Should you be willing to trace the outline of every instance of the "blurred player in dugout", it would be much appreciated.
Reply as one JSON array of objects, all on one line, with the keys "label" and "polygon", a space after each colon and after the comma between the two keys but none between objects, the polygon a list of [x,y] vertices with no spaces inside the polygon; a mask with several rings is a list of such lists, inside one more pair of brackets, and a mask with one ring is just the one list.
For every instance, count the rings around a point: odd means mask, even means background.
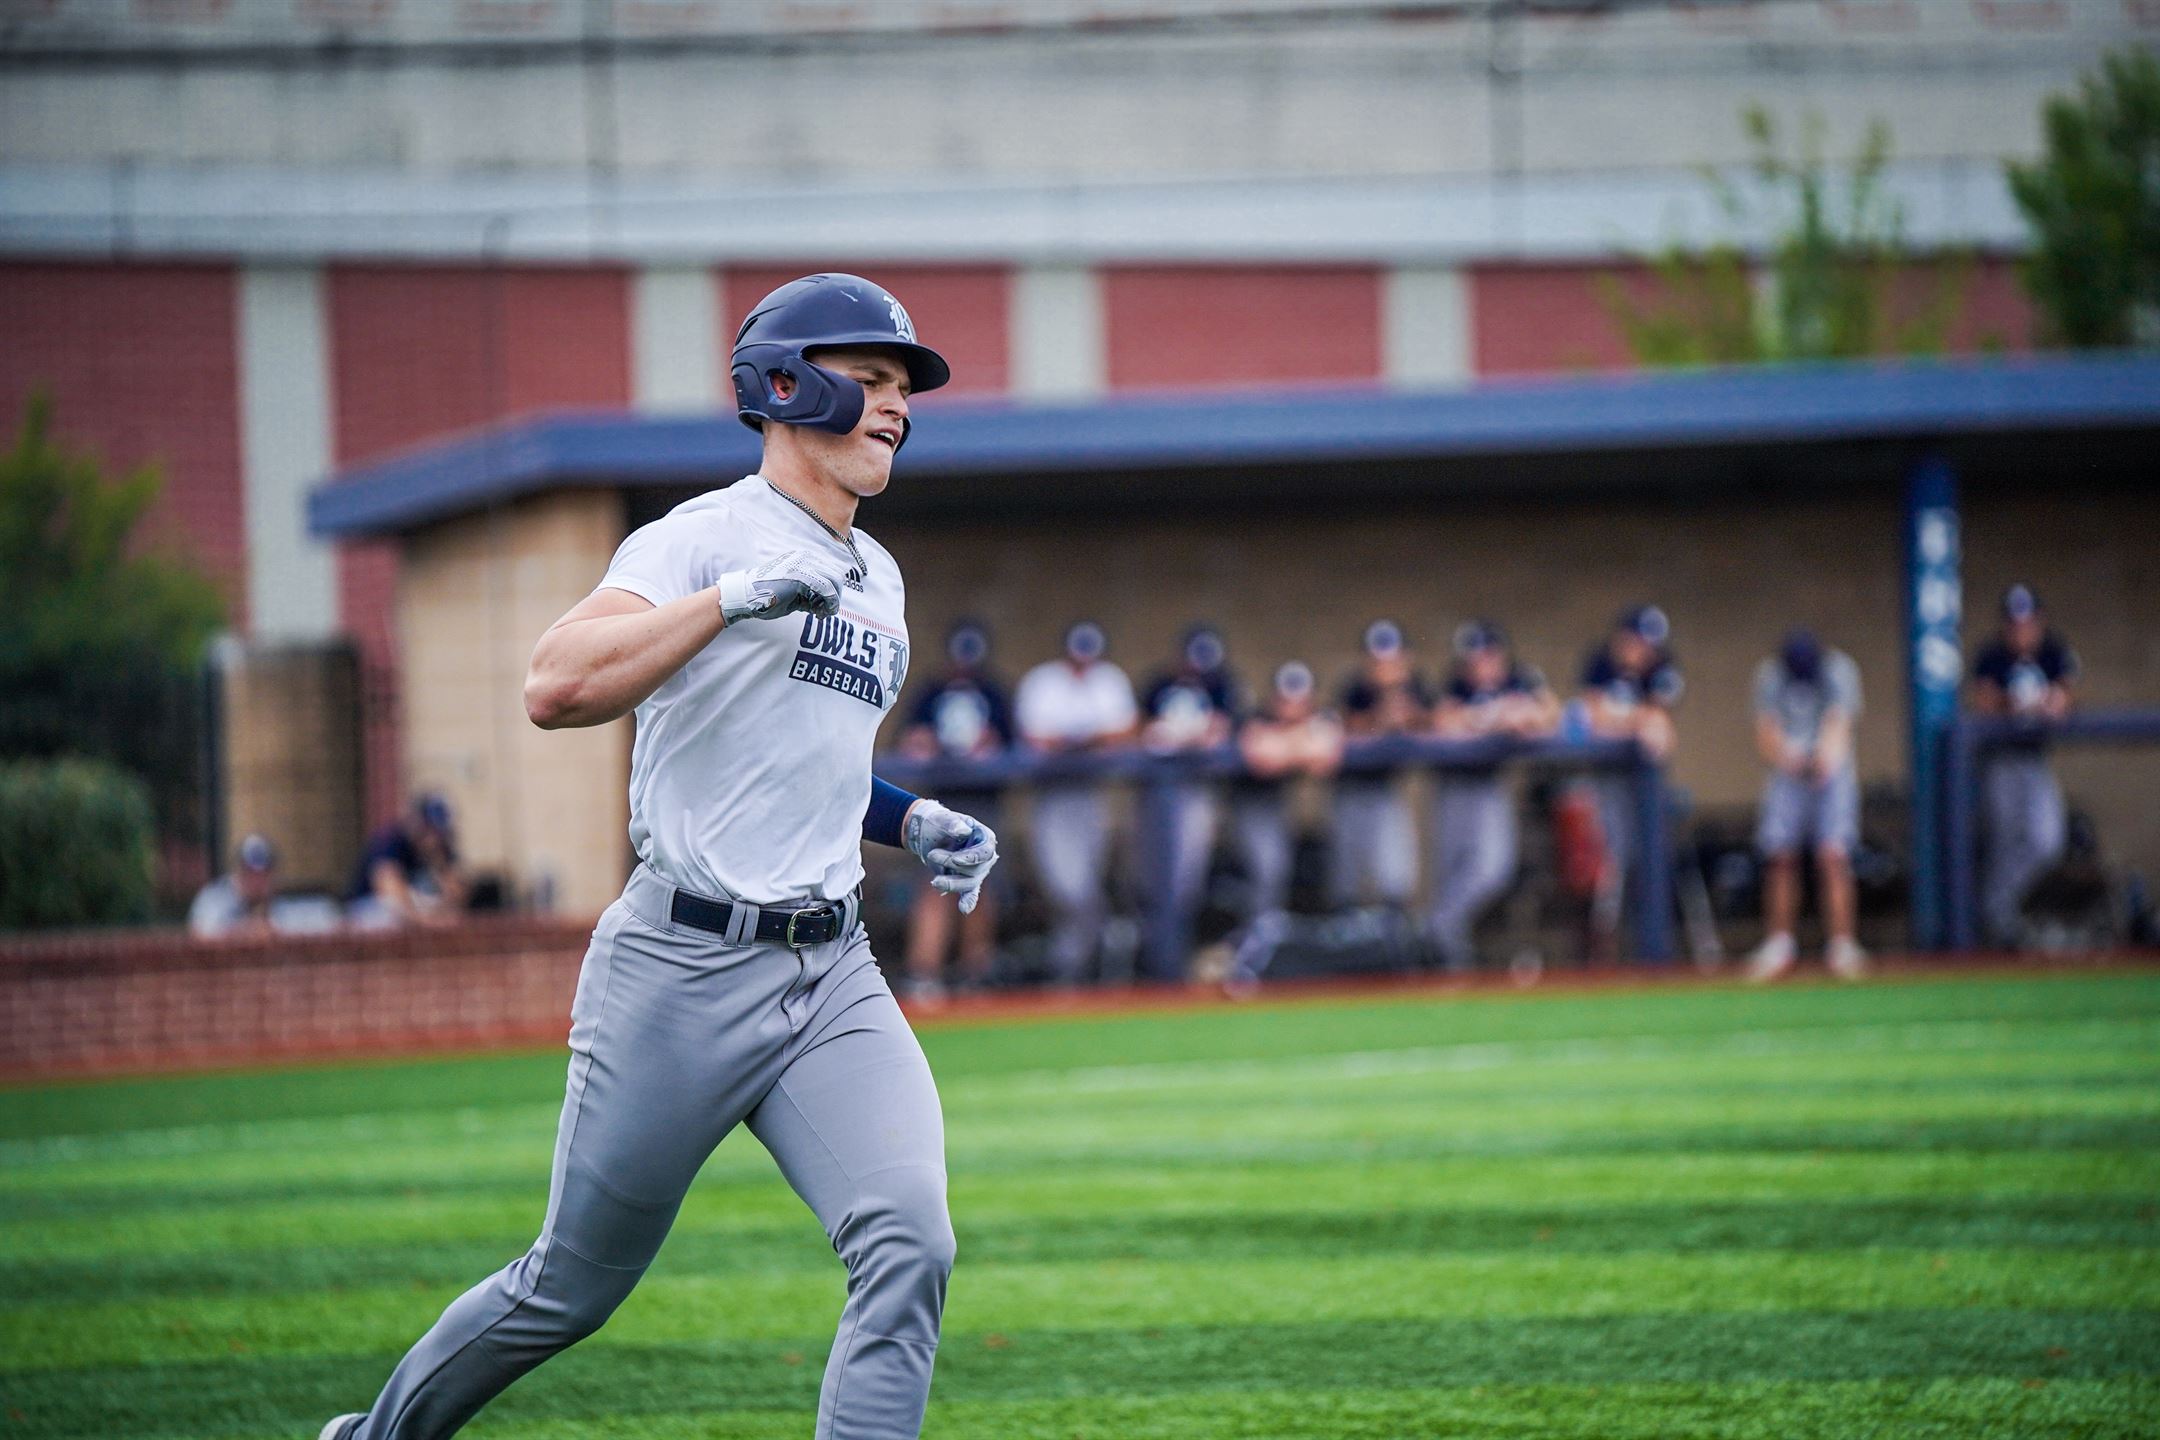
[{"label": "blurred player in dugout", "polygon": [[249,833],[235,847],[233,869],[202,887],[191,903],[188,920],[191,935],[203,939],[268,933],[278,926],[276,913],[278,856],[272,843],[260,833]]},{"label": "blurred player in dugout", "polygon": [[[902,753],[917,760],[990,758],[1010,747],[1014,736],[1007,693],[990,669],[991,639],[985,625],[965,618],[953,624],[946,638],[947,667],[915,706],[899,746]],[[998,908],[995,887],[986,884],[972,913],[961,914],[929,883],[933,876],[924,871],[911,906],[908,929],[906,994],[911,1000],[935,1002],[946,995],[944,972],[947,955],[958,936],[958,972],[954,983],[967,990],[987,983],[995,957]],[[946,789],[945,803],[996,830],[1002,829],[996,789]]]},{"label": "blurred player in dugout", "polygon": [[1987,837],[1982,904],[1989,940],[2013,949],[2026,942],[2023,903],[2034,884],[2060,860],[2066,845],[2067,819],[2064,795],[2048,763],[2048,726],[2070,714],[2080,666],[2068,643],[2049,626],[2041,601],[2030,586],[2016,583],[2002,596],[2000,632],[1976,655],[1972,677],[1972,702],[1981,713],[2021,721],[2017,733],[1991,751],[1983,775]]},{"label": "blurred player in dugout", "polygon": [[416,797],[403,815],[370,836],[347,891],[347,913],[350,923],[366,928],[384,928],[412,924],[455,924],[466,909],[471,889],[457,856],[453,812],[442,795],[424,793]]},{"label": "blurred player in dugout", "polygon": [[1769,772],[1762,795],[1756,841],[1763,863],[1765,936],[1748,965],[1750,978],[1763,981],[1783,974],[1794,965],[1803,851],[1814,856],[1827,938],[1825,960],[1833,975],[1853,979],[1864,972],[1866,957],[1855,936],[1856,902],[1851,856],[1858,843],[1859,794],[1854,753],[1854,731],[1862,706],[1860,670],[1845,652],[1824,647],[1812,632],[1799,628],[1787,634],[1777,654],[1760,662],[1752,686],[1756,747]]},{"label": "blurred player in dugout", "polygon": [[1307,665],[1293,660],[1276,668],[1267,697],[1239,728],[1238,743],[1244,771],[1232,782],[1231,821],[1248,870],[1247,920],[1236,941],[1230,977],[1233,988],[1256,983],[1289,933],[1288,905],[1294,864],[1295,838],[1290,810],[1292,786],[1301,778],[1325,779],[1334,776],[1342,758],[1344,732],[1337,718],[1317,708],[1314,674]]},{"label": "blurred player in dugout", "polygon": [[[1427,935],[1439,960],[1450,971],[1465,971],[1475,966],[1474,929],[1480,917],[1510,886],[1518,864],[1519,834],[1515,801],[1496,754],[1489,765],[1447,769],[1437,774],[1433,810],[1433,902],[1427,915]],[[1552,735],[1559,721],[1560,705],[1539,671],[1516,661],[1504,631],[1493,621],[1478,619],[1459,626],[1453,638],[1453,663],[1434,711],[1433,733],[1444,739],[1470,741],[1493,737],[1526,739]]]},{"label": "blurred player in dugout", "polygon": [[[1338,910],[1361,902],[1369,894],[1393,910],[1407,914],[1418,885],[1418,845],[1415,821],[1393,771],[1365,771],[1341,774],[1334,789],[1330,900]],[[1347,738],[1352,741],[1422,733],[1428,728],[1432,696],[1415,669],[1399,625],[1383,618],[1369,624],[1362,635],[1360,665],[1339,690],[1338,705]]]},{"label": "blurred player in dugout", "polygon": [[[1105,884],[1110,847],[1108,796],[1100,783],[1088,777],[1038,779],[1034,792],[1031,846],[1037,873],[1054,913],[1048,960],[1055,983],[1077,984],[1100,948],[1107,903]],[[1100,625],[1085,619],[1067,628],[1061,658],[1038,664],[1022,678],[1015,697],[1015,717],[1022,740],[1043,756],[1096,752],[1128,744],[1138,725],[1138,708],[1129,676],[1105,657],[1108,641]]]},{"label": "blurred player in dugout", "polygon": [[[1230,743],[1239,706],[1223,637],[1212,625],[1195,624],[1182,635],[1172,665],[1152,677],[1143,695],[1141,744],[1153,754],[1191,754],[1218,749]],[[1221,811],[1221,785],[1214,780],[1180,779],[1151,797],[1162,809],[1155,824],[1141,827],[1147,857],[1144,871],[1152,884],[1167,887],[1167,900],[1177,925],[1178,942],[1173,951],[1180,958],[1189,952],[1194,921],[1204,899]]]},{"label": "blurred player in dugout", "polygon": [[[1683,677],[1670,649],[1671,625],[1664,610],[1644,603],[1621,613],[1604,643],[1587,658],[1582,674],[1579,696],[1589,734],[1635,741],[1654,763],[1666,764],[1677,745],[1677,732],[1671,715],[1685,689]],[[1594,925],[1599,936],[1615,937],[1635,860],[1635,782],[1629,774],[1605,773],[1593,781],[1608,862],[1594,904]]]}]

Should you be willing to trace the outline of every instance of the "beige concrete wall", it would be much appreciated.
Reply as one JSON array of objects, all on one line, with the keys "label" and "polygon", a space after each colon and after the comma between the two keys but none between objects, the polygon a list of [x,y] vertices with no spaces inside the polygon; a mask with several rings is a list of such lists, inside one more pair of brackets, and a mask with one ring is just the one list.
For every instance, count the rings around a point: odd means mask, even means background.
[{"label": "beige concrete wall", "polygon": [[[268,836],[279,850],[281,886],[343,892],[362,842],[357,667],[353,652],[341,646],[263,645],[234,650],[221,658],[224,767],[222,799],[226,832],[233,841],[254,830]],[[230,866],[230,856],[213,857],[213,867],[221,872]]]},{"label": "beige concrete wall", "polygon": [[547,626],[590,591],[623,535],[623,505],[612,491],[564,492],[436,526],[407,539],[400,574],[398,626],[404,669],[406,771],[414,787],[440,789],[458,810],[461,849],[474,868],[503,870],[523,893],[552,882],[556,907],[568,913],[597,913],[618,894],[628,868],[626,780],[631,731],[628,719],[596,728],[542,732],[523,713],[522,682],[533,647]]},{"label": "beige concrete wall", "polygon": [[[1085,613],[1107,624],[1115,657],[1139,678],[1164,660],[1182,627],[1200,617],[1223,625],[1238,669],[1255,684],[1282,658],[1308,659],[1329,685],[1352,665],[1361,624],[1383,613],[1402,622],[1428,672],[1443,664],[1451,627],[1470,613],[1497,617],[1565,692],[1590,646],[1625,604],[1652,599],[1668,608],[1689,688],[1681,710],[1677,777],[1706,806],[1748,806],[1761,783],[1748,728],[1752,669],[1790,624],[1807,622],[1861,665],[1867,696],[1858,749],[1864,778],[1902,784],[1905,776],[1899,495],[1888,485],[1791,494],[1766,488],[1709,499],[1426,503],[1357,513],[1159,519],[1060,517],[1055,523],[887,525],[865,520],[905,565],[919,679],[933,672],[944,625],[961,612],[987,617],[996,628],[1000,668],[1011,678],[1053,652],[1064,624]],[[2037,583],[2087,662],[2091,702],[2160,704],[2160,497],[2118,488],[2073,499],[1972,494],[1967,503],[1969,650],[1992,621],[1993,598],[2013,575]],[[2094,813],[2110,853],[2160,875],[2160,754],[2120,750],[2067,756],[2062,769],[2075,801]]]}]

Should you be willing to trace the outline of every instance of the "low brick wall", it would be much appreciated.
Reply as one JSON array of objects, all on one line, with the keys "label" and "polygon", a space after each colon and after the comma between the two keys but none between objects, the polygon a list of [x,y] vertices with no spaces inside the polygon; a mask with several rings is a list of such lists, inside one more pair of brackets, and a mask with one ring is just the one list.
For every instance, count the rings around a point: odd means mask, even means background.
[{"label": "low brick wall", "polygon": [[590,921],[479,921],[455,929],[200,941],[172,932],[131,932],[0,941],[0,1078],[195,1068],[310,1055],[440,1049],[563,1040]]}]

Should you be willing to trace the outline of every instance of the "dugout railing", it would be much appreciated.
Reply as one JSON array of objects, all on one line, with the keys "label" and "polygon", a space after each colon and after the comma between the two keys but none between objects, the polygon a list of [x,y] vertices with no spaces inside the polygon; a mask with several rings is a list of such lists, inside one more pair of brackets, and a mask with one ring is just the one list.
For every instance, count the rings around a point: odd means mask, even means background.
[{"label": "dugout railing", "polygon": [[[1668,792],[1665,770],[1631,740],[1491,737],[1464,739],[1394,736],[1348,742],[1337,774],[1369,775],[1409,771],[1478,773],[1513,764],[1623,775],[1631,781],[1634,841],[1623,903],[1631,932],[1633,958],[1657,965],[1672,959],[1674,943]],[[1168,854],[1173,794],[1194,781],[1227,781],[1247,773],[1241,754],[1233,743],[1209,749],[1162,754],[1139,747],[1092,753],[1046,753],[1017,748],[988,757],[919,759],[890,754],[879,759],[877,771],[892,782],[920,792],[1005,790],[1079,779],[1133,787],[1144,854]],[[1163,977],[1183,972],[1186,937],[1167,885],[1155,884],[1143,887],[1143,944],[1150,973]]]},{"label": "dugout railing", "polygon": [[2005,745],[2043,739],[2050,747],[2160,743],[2160,709],[2122,708],[2078,711],[2059,720],[2045,721],[1962,712],[1950,723],[1944,737],[1942,874],[1948,939],[1953,950],[1972,950],[1980,939],[1980,901],[1977,871],[1980,861],[1980,795],[1987,755]]}]

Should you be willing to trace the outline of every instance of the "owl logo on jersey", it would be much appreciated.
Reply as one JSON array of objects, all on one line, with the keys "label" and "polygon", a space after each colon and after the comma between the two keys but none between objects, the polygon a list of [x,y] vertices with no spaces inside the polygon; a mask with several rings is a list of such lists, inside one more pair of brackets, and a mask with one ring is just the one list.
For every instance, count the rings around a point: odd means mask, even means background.
[{"label": "owl logo on jersey", "polygon": [[883,689],[885,703],[883,708],[890,709],[904,685],[909,662],[909,645],[905,640],[886,636],[879,652],[878,670]]},{"label": "owl logo on jersey", "polygon": [[897,299],[888,294],[885,297],[896,338],[908,343],[916,343],[916,333],[909,315]]}]

